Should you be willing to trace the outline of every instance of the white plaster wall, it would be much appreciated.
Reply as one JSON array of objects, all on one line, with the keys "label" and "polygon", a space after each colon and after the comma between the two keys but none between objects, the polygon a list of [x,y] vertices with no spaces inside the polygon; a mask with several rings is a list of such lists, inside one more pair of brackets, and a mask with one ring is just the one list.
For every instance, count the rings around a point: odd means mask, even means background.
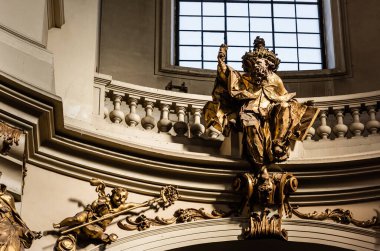
[{"label": "white plaster wall", "polygon": [[65,116],[83,120],[90,120],[92,112],[93,94],[93,81],[96,62],[99,4],[100,0],[66,0],[64,6],[65,10],[65,23],[61,29],[50,29],[48,35],[48,48],[54,55],[54,63],[56,90],[56,94],[62,98]]},{"label": "white plaster wall", "polygon": [[47,25],[46,12],[47,8],[46,4],[46,0],[32,0],[34,1],[26,0],[0,0],[0,25],[6,26],[8,28],[43,45],[46,45],[46,39]]}]

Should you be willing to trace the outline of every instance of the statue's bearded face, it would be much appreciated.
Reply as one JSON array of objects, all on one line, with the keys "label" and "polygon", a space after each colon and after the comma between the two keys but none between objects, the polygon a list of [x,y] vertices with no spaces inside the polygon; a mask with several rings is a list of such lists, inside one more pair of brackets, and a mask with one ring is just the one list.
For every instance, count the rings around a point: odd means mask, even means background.
[{"label": "statue's bearded face", "polygon": [[267,77],[268,73],[269,73],[268,68],[268,61],[262,58],[259,58],[255,60],[253,64],[253,68],[252,75],[256,81],[257,80],[259,82]]}]

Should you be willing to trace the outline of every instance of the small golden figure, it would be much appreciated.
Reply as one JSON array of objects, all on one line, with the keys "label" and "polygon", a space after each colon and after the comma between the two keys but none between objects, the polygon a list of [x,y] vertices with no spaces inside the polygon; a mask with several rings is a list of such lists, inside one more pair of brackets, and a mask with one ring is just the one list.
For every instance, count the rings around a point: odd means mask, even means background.
[{"label": "small golden figure", "polygon": [[119,187],[112,189],[111,194],[106,194],[105,189],[106,187],[104,182],[97,179],[91,179],[90,182],[91,186],[96,186],[96,190],[98,193],[98,199],[91,204],[87,205],[83,211],[76,214],[75,216],[66,218],[59,223],[53,225],[54,228],[61,229],[60,232],[61,237],[58,240],[56,246],[56,250],[76,250],[76,246],[77,236],[81,236],[88,240],[96,240],[106,244],[116,241],[118,237],[116,234],[109,234],[105,233],[106,229],[116,217],[127,213],[134,209],[144,207],[151,207],[155,203],[159,203],[161,207],[165,207],[174,203],[174,201],[178,199],[178,193],[174,187],[170,186],[164,187],[161,191],[161,197],[150,200],[143,203],[127,203],[128,192],[125,188]]},{"label": "small golden figure", "polygon": [[20,216],[16,210],[15,205],[14,198],[6,190],[6,186],[0,183],[0,251],[16,251],[27,249],[31,247],[33,240],[38,239],[42,237],[40,232],[35,232],[30,230]]}]

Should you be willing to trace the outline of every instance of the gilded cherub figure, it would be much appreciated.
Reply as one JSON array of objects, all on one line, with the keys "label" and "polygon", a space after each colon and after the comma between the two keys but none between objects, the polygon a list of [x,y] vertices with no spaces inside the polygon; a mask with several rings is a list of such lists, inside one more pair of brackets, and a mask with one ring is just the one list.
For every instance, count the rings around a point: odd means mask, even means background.
[{"label": "gilded cherub figure", "polygon": [[219,47],[217,77],[215,81],[215,86],[212,94],[213,102],[208,102],[204,108],[206,123],[207,127],[213,127],[227,136],[231,128],[234,127],[243,132],[243,157],[249,161],[255,173],[261,173],[262,169],[274,163],[285,161],[289,156],[289,148],[292,140],[303,140],[308,129],[313,123],[318,113],[318,108],[299,103],[294,97],[296,93],[288,93],[280,77],[276,74],[280,61],[275,53],[265,48],[265,40],[257,36],[254,42],[254,50],[245,53],[242,58],[243,74],[225,64],[228,46],[223,44]]},{"label": "gilded cherub figure", "polygon": [[109,234],[105,233],[107,226],[109,226],[114,218],[118,216],[122,212],[126,210],[143,206],[149,206],[149,203],[126,203],[128,196],[128,192],[125,188],[119,187],[112,189],[111,194],[106,194],[105,189],[106,187],[103,181],[97,179],[93,179],[90,182],[92,186],[96,186],[96,190],[98,193],[98,199],[86,206],[84,210],[78,213],[74,216],[65,218],[59,223],[53,225],[53,227],[58,229],[63,228],[70,228],[73,230],[69,231],[63,229],[62,233],[73,233],[84,236],[86,238],[98,240],[104,243],[110,243],[117,240],[118,236],[115,234]]},{"label": "gilded cherub figure", "polygon": [[13,196],[6,191],[6,187],[4,184],[0,184],[0,251],[16,251],[27,249],[31,247],[33,240],[38,239],[42,237],[40,232],[31,231],[27,226],[25,222],[22,220],[15,207],[15,202]]},{"label": "gilded cherub figure", "polygon": [[142,203],[134,203],[126,202],[128,197],[128,192],[125,188],[119,187],[113,188],[110,195],[105,193],[106,184],[102,181],[97,179],[91,179],[89,183],[93,186],[96,186],[96,192],[98,192],[98,199],[86,206],[84,210],[71,217],[67,217],[57,224],[53,224],[54,228],[59,229],[60,237],[57,241],[55,250],[59,251],[63,250],[67,251],[68,250],[72,251],[76,250],[77,237],[82,237],[88,241],[94,240],[106,244],[108,244],[117,240],[118,236],[114,233],[110,234],[105,233],[106,229],[116,217],[127,214],[134,209],[145,207],[152,208],[150,207],[156,208],[160,207],[164,208],[169,206],[174,203],[174,201],[178,199],[179,195],[176,189],[172,186],[166,186],[161,189],[161,197],[152,199]]}]

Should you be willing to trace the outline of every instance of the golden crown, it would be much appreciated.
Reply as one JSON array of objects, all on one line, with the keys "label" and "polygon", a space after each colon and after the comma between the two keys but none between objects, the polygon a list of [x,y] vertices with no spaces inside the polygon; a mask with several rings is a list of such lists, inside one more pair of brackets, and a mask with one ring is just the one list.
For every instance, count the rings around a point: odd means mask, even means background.
[{"label": "golden crown", "polygon": [[254,61],[259,58],[263,58],[267,60],[272,64],[270,67],[273,72],[277,71],[279,65],[281,61],[273,51],[268,50],[265,46],[265,40],[260,37],[258,35],[254,41],[254,50],[245,53],[242,58],[243,60],[243,65],[245,61],[246,62],[250,62]]}]

